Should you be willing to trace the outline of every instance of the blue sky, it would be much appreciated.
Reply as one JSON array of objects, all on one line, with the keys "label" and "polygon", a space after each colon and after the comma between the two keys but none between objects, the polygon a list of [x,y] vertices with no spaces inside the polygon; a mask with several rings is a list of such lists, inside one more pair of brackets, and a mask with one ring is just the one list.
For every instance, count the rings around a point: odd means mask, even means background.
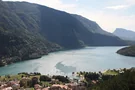
[{"label": "blue sky", "polygon": [[65,11],[67,12],[81,15],[91,20],[95,21],[105,30],[109,32],[113,32],[115,29],[116,28],[124,28],[126,29],[135,31],[135,0],[2,0],[5,1],[27,1],[29,2],[41,4],[47,6],[60,10]]}]

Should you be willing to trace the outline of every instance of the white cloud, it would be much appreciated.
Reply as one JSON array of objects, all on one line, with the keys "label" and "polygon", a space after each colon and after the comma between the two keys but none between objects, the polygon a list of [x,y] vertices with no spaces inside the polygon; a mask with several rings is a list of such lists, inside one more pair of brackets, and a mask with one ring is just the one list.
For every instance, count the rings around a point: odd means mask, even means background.
[{"label": "white cloud", "polygon": [[118,10],[123,9],[127,9],[132,6],[135,5],[135,0],[116,0],[118,1],[114,0],[108,0],[108,2],[106,2],[106,5],[109,5],[105,8],[109,9]]},{"label": "white cloud", "polygon": [[112,6],[106,7],[108,9],[112,9],[116,10],[128,8],[130,6],[128,5],[118,5],[116,6]]},{"label": "white cloud", "polygon": [[135,22],[135,15],[131,15],[129,16],[117,14],[116,16],[115,12],[113,15],[111,12],[111,14],[104,11],[100,11],[88,12],[83,10],[82,12],[79,12],[80,14],[90,19],[91,20],[96,21],[101,27],[102,28],[107,31],[109,32],[113,32],[116,28],[123,28],[131,30],[134,30],[135,32],[135,24],[134,26]]}]

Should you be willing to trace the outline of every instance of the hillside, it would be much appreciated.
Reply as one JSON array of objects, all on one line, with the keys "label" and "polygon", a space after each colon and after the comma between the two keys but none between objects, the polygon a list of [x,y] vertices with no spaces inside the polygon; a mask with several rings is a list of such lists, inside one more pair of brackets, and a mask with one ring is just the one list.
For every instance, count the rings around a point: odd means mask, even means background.
[{"label": "hillside", "polygon": [[110,33],[105,31],[94,21],[92,21],[84,17],[79,15],[73,14],[73,16],[79,20],[90,32],[95,33],[106,35],[114,36],[114,35]]},{"label": "hillside", "polygon": [[[11,12],[11,9],[13,8],[9,8],[10,6],[6,3],[0,2],[1,5],[0,6],[0,41],[0,66],[1,66],[12,63],[18,61],[26,60],[29,59],[38,58],[45,54],[49,54],[48,53],[53,51],[60,50],[61,47],[59,45],[52,43],[47,40],[36,31],[36,25],[35,21],[28,21],[24,22],[24,20],[28,20],[26,19],[19,18],[22,16],[20,15],[15,14],[17,13]],[[32,27],[27,27],[30,26]]]},{"label": "hillside", "polygon": [[129,46],[131,47],[126,47],[119,50],[116,52],[119,54],[127,56],[131,56],[135,57],[135,46]]},{"label": "hillside", "polygon": [[[91,89],[87,89],[90,90],[134,90],[135,88],[135,68],[130,68],[132,69],[123,69],[122,72],[121,72],[117,75],[112,76],[114,75],[112,75],[104,76],[104,79],[106,80],[101,80],[101,82],[96,85]],[[114,70],[118,72],[121,70]]]},{"label": "hillside", "polygon": [[[97,46],[106,45],[121,45],[125,44],[124,41],[121,40],[117,37],[109,33],[102,30],[95,22],[91,22],[90,20],[84,20],[84,22],[91,26],[90,27],[86,27],[86,25],[77,18],[68,13],[52,9],[44,6],[33,4],[28,3],[24,2],[23,3],[17,2],[16,3],[8,2],[9,7],[12,7],[12,11],[18,14],[19,12],[19,17],[21,16],[22,18],[22,15],[24,19],[27,19],[23,22],[26,23],[26,20],[29,21],[35,20],[35,25],[39,25],[37,27],[33,27],[37,30],[39,30],[40,34],[46,38],[50,41],[54,42],[66,48],[78,48],[82,46],[82,42],[83,43],[87,45],[99,45]],[[100,31],[105,33],[106,34],[100,33],[94,33],[96,32],[100,32]],[[22,13],[20,15],[20,12],[24,12]],[[32,28],[28,26],[30,29]],[[94,32],[91,31],[93,30]],[[27,16],[26,14],[27,12]],[[90,22],[87,22],[88,21]]]},{"label": "hillside", "polygon": [[86,44],[92,46],[116,46],[125,45],[125,41],[124,41],[119,38],[115,36],[111,33],[104,31],[97,23],[86,18],[78,15],[73,15],[78,21],[82,23],[82,24],[85,28],[86,29],[82,30],[78,33],[77,34],[79,39],[81,40]]},{"label": "hillside", "polygon": [[135,41],[135,32],[133,31],[120,28],[116,28],[116,30],[112,33],[115,35],[119,37],[124,40],[128,40]]},{"label": "hillside", "polygon": [[91,21],[85,18],[81,17],[82,18],[77,18],[77,17],[65,12],[56,10],[48,7],[30,3],[24,2],[1,2],[0,0],[0,43],[1,41],[0,48],[0,66],[1,66],[18,61],[26,60],[29,59],[38,58],[45,54],[47,54],[50,52],[60,50],[61,48],[70,49],[80,48],[84,46],[84,45],[97,46],[103,46],[122,45],[126,45],[126,43],[122,40],[115,36],[102,30],[95,22],[91,22]]}]

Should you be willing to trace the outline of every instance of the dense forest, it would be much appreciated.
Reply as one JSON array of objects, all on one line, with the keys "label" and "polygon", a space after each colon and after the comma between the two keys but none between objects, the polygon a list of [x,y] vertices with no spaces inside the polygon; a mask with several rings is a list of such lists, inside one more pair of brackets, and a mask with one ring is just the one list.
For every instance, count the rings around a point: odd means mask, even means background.
[{"label": "dense forest", "polygon": [[117,75],[113,77],[108,79],[109,80],[104,80],[99,83],[98,84],[94,86],[92,90],[135,90],[135,68],[132,68],[128,70],[125,69],[124,73],[120,73]]},{"label": "dense forest", "polygon": [[[1,41],[0,48],[0,66],[2,66],[13,62],[30,59],[37,58],[41,57],[41,55],[48,54],[48,53],[54,51],[59,50],[62,48],[57,44],[53,43],[47,40],[36,31],[37,27],[36,21],[33,21],[32,17],[31,20],[27,22],[27,20],[24,24],[23,20],[25,21],[26,19],[21,15],[21,11],[20,14],[20,15],[15,14],[17,13],[11,12],[12,7],[11,9],[7,3],[0,2],[1,6],[0,4],[0,43]],[[27,25],[30,26],[31,29],[28,28]]]},{"label": "dense forest", "polygon": [[80,76],[84,76],[84,78],[83,82],[85,82],[85,86],[87,87],[87,90],[135,90],[135,68],[131,68],[129,69],[123,68],[125,69],[118,69],[108,70],[104,72],[79,72],[78,75]]}]

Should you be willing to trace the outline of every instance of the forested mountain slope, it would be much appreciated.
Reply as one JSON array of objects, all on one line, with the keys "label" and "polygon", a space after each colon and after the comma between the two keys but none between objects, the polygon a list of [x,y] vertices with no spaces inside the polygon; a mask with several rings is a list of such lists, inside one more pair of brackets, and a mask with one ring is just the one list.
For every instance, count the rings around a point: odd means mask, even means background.
[{"label": "forested mountain slope", "polygon": [[41,57],[41,55],[47,54],[50,52],[54,51],[59,50],[62,48],[71,49],[84,47],[82,46],[86,45],[95,46],[125,45],[127,44],[124,41],[113,35],[104,31],[94,22],[89,21],[88,19],[86,20],[82,18],[79,18],[68,13],[61,11],[56,10],[48,7],[30,3],[24,2],[4,2],[0,1],[0,59],[1,65],[3,65],[14,62],[28,59]]}]

